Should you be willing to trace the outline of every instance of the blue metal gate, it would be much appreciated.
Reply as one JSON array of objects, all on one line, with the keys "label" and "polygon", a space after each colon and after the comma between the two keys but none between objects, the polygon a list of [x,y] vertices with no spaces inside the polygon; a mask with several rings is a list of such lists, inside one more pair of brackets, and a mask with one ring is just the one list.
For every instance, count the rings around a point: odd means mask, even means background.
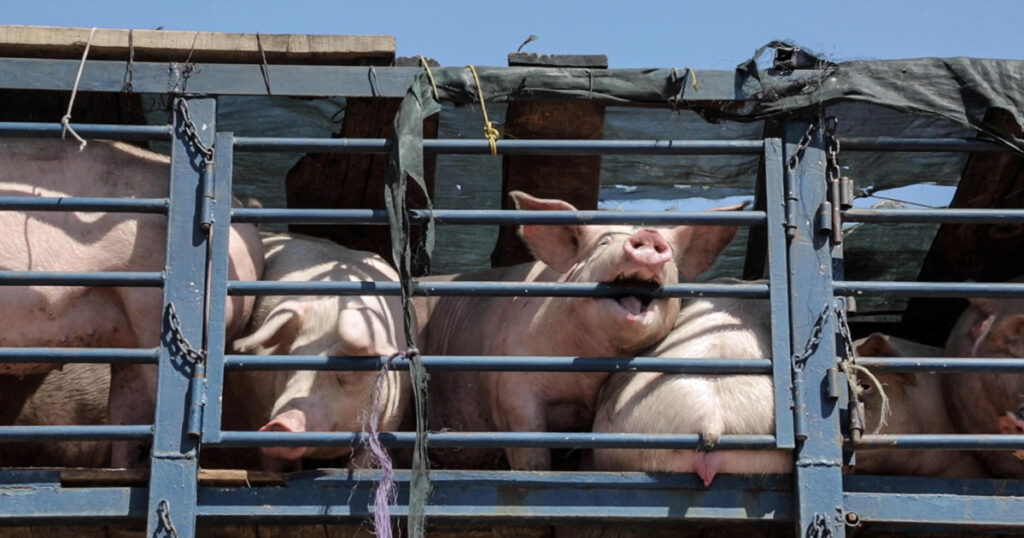
[{"label": "blue metal gate", "polygon": [[[825,125],[820,118],[786,120],[780,136],[759,140],[655,141],[500,140],[497,153],[595,154],[750,154],[763,156],[765,210],[733,214],[697,212],[601,212],[559,213],[435,210],[432,216],[441,225],[533,223],[693,223],[766,227],[769,282],[737,285],[679,284],[664,287],[661,296],[726,296],[771,299],[773,358],[713,361],[647,358],[590,360],[578,357],[422,357],[428,369],[711,372],[771,374],[775,382],[776,436],[723,436],[718,449],[794,449],[794,476],[722,477],[709,489],[691,476],[634,473],[433,471],[427,517],[449,520],[647,522],[793,521],[799,536],[842,536],[847,526],[862,522],[966,528],[974,526],[1021,528],[1024,486],[1020,481],[886,478],[842,475],[844,426],[839,419],[848,397],[837,370],[844,355],[840,316],[847,296],[979,296],[1024,297],[1022,284],[859,282],[842,279],[842,246],[829,241],[834,228]],[[224,369],[379,369],[385,361],[312,356],[249,356],[225,354],[223,300],[209,300],[209,327],[203,328],[207,286],[211,297],[270,294],[402,294],[400,283],[296,283],[227,281],[227,242],[229,222],[258,222],[387,224],[386,211],[364,210],[231,209],[233,154],[239,151],[388,152],[389,140],[251,138],[216,129],[216,95],[264,95],[260,65],[209,65],[189,76],[187,94],[181,90],[182,64],[135,63],[135,92],[169,94],[186,105],[176,107],[172,126],[75,125],[84,137],[171,141],[171,192],[167,200],[0,198],[0,210],[155,212],[168,215],[167,266],[162,273],[76,274],[0,271],[0,285],[160,286],[164,289],[162,345],[155,349],[98,349],[0,348],[0,362],[131,362],[159,364],[156,421],[151,426],[0,427],[0,441],[95,439],[150,440],[154,447],[146,486],[63,487],[57,470],[0,470],[0,524],[147,520],[147,535],[194,536],[196,521],[326,522],[370,516],[376,471],[330,471],[275,487],[223,487],[199,485],[197,456],[200,446],[353,444],[365,438],[365,433],[284,433],[223,431],[220,423]],[[275,66],[276,95],[403,97],[418,68]],[[646,446],[695,449],[700,436],[575,433],[436,433],[426,435],[431,446],[596,448]],[[615,294],[616,290],[596,284],[436,283],[413,283],[414,294],[583,296]],[[1024,222],[1023,210],[847,210],[840,212],[845,222]],[[0,59],[0,86],[17,90],[68,89],[78,61]],[[1024,436],[865,435],[854,447],[1024,449]],[[1024,371],[1024,359],[936,359],[864,359],[858,363],[879,371]],[[901,151],[999,151],[1001,147],[975,140],[843,139],[844,151],[881,148]],[[81,79],[80,90],[120,92],[124,63],[94,61]],[[699,72],[702,100],[752,99],[734,86],[730,71]],[[486,140],[424,140],[427,153],[490,153]],[[59,124],[0,123],[2,136],[58,136]],[[391,515],[408,515],[410,473],[398,472],[400,495]],[[413,446],[415,433],[381,433],[385,446]],[[214,148],[214,163],[204,162],[201,146]],[[207,341],[204,357],[184,352]],[[428,212],[412,210],[410,220],[424,222]],[[392,366],[409,369],[409,361],[397,359]]]}]

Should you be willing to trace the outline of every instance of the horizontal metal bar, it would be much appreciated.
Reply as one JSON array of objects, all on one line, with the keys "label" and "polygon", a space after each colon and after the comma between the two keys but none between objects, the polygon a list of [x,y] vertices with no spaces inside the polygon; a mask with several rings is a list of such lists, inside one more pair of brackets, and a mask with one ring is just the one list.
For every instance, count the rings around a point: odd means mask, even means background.
[{"label": "horizontal metal bar", "polygon": [[0,211],[7,210],[32,211],[90,211],[120,213],[141,213],[166,214],[169,206],[168,200],[160,198],[138,198],[132,199],[124,198],[56,197],[13,196],[0,196]]},{"label": "horizontal metal bar", "polygon": [[833,281],[833,288],[835,296],[845,296],[854,295],[858,296],[901,297],[959,297],[1024,298],[1024,283],[936,282],[887,282],[865,281]]},{"label": "horizontal metal bar", "polygon": [[[477,70],[486,87],[492,71],[511,72],[519,77],[523,85],[508,92],[488,94],[488,101],[500,102],[532,96],[538,99],[587,99],[608,104],[643,104],[669,107],[663,87],[678,76],[672,68],[654,69],[612,69],[592,70],[595,76],[566,77],[562,70],[534,67],[482,67]],[[422,71],[417,67],[282,65],[271,64],[265,68],[276,96],[318,97],[329,96],[403,98],[416,75]],[[267,95],[267,88],[262,67],[259,63],[245,65],[235,64],[200,63],[195,70],[183,63],[135,61],[132,65],[134,92],[156,94]],[[0,58],[0,88],[32,90],[70,90],[75,83],[80,61],[75,59]],[[738,84],[734,70],[696,70],[693,76],[700,81],[699,88],[688,89],[683,97],[683,102],[717,100],[742,101],[760,99],[760,87]],[[78,83],[78,91],[119,92],[123,90],[126,61],[89,60]],[[806,69],[791,71],[763,71],[760,75],[767,85],[776,79],[813,81],[820,78],[821,70]],[[476,95],[456,89],[450,92],[442,88],[447,97],[465,102],[476,101]],[[565,87],[563,92],[539,92],[534,89],[550,87],[552,78],[557,78]],[[468,68],[442,68],[433,71],[461,69],[469,80]]]},{"label": "horizontal metal bar", "polygon": [[[72,128],[82,137],[88,139],[95,139],[99,138],[121,140],[142,141],[168,140],[172,134],[172,127],[168,125],[130,125],[108,124],[71,124]],[[61,137],[63,132],[63,125],[58,123],[18,122],[0,122],[0,136],[43,137]]]},{"label": "horizontal metal bar", "polygon": [[[583,448],[622,448],[695,449],[702,446],[701,436],[697,434],[638,434],[616,433],[542,432],[443,432],[427,434],[429,446],[437,448],[454,447],[496,448],[505,447]],[[278,432],[222,431],[220,440],[214,445],[235,447],[248,446],[354,446],[366,443],[370,434],[362,432],[306,432],[302,433]],[[775,449],[774,435],[722,435],[713,447],[717,450],[764,449]],[[383,445],[409,447],[414,446],[415,432],[382,432],[378,437]]]},{"label": "horizontal metal bar", "polygon": [[8,362],[17,363],[24,362],[69,364],[78,363],[128,363],[151,364],[156,363],[159,353],[159,349],[155,348],[130,349],[126,348],[74,348],[14,347],[8,348],[0,346],[0,362]]},{"label": "horizontal metal bar", "polygon": [[872,435],[864,434],[859,442],[853,444],[855,449],[928,449],[951,450],[1015,450],[1024,449],[1024,435],[1000,434],[898,434]]},{"label": "horizontal metal bar", "polygon": [[1024,519],[1020,515],[1024,510],[1024,498],[999,494],[980,496],[956,494],[959,490],[951,489],[944,492],[913,494],[882,494],[875,492],[845,492],[844,497],[844,512],[857,514],[861,521],[869,523],[886,522],[907,525],[917,524],[926,526],[928,533],[906,532],[907,536],[927,536],[934,532],[960,530],[977,532],[963,535],[983,535],[986,529],[999,528],[1019,529],[1024,526]]},{"label": "horizontal metal bar", "polygon": [[[1009,152],[1013,150],[991,141],[977,139],[955,138],[910,138],[888,137],[845,137],[839,139],[842,151],[885,151],[930,152],[935,151],[944,152]],[[1024,141],[1020,141],[1023,145]]]},{"label": "horizontal metal bar", "polygon": [[0,271],[0,286],[33,285],[44,286],[106,286],[129,287],[159,287],[163,285],[164,277],[163,272],[123,272],[119,271],[103,272],[68,272],[46,271]]},{"label": "horizontal metal bar", "polygon": [[[534,522],[545,525],[560,521],[583,523],[616,521],[627,522],[658,521],[689,522],[739,520],[770,522],[791,518],[792,504],[788,477],[766,476],[751,478],[719,475],[711,487],[705,488],[695,474],[513,472],[484,472],[431,470],[431,497],[425,513],[434,524],[451,519],[464,519],[475,522]],[[285,487],[247,488],[200,488],[198,516],[203,521],[241,518],[283,522],[322,522],[364,518],[373,514],[374,490],[381,474],[367,471],[327,471],[312,479],[290,481]],[[391,516],[403,517],[408,513],[409,471],[399,470],[394,473],[398,498],[389,509]]]},{"label": "horizontal metal bar", "polygon": [[0,426],[0,442],[72,441],[95,440],[149,440],[152,436],[152,425],[66,425],[64,426]]},{"label": "horizontal metal bar", "polygon": [[[413,281],[413,294],[420,296],[489,296],[512,297],[530,296],[551,297],[602,297],[609,298],[631,296],[649,298],[684,297],[719,297],[768,298],[768,285],[764,283],[724,284],[695,283],[675,284],[652,288],[601,283],[563,283],[481,282],[469,281],[451,282]],[[346,295],[373,295],[396,296],[401,295],[401,287],[399,282],[337,282],[317,281],[301,282],[279,281],[233,281],[228,282],[228,295]]]},{"label": "horizontal metal bar", "polygon": [[[753,478],[719,475],[711,487],[704,487],[695,474],[639,473],[593,473],[432,470],[431,475],[431,501],[426,507],[426,514],[435,523],[449,520],[535,522],[548,525],[557,520],[606,522],[611,521],[718,521],[733,520],[778,521],[793,517],[789,476],[761,476]],[[319,523],[357,522],[373,515],[375,489],[382,478],[380,471],[356,470],[320,470],[314,474],[292,475],[284,486],[199,487],[196,510],[198,519],[206,524],[234,522]],[[4,524],[47,525],[72,521],[85,522],[120,521],[145,517],[147,490],[142,487],[61,487],[59,472],[48,470],[13,470],[0,473],[0,519]],[[409,470],[396,470],[394,476],[398,497],[389,509],[392,516],[402,517],[408,513]]]},{"label": "horizontal metal bar", "polygon": [[[680,155],[706,155],[759,154],[763,149],[763,140],[621,140],[505,139],[496,141],[497,153],[505,155],[602,155],[613,154]],[[387,153],[389,146],[388,139],[342,138],[325,139],[321,138],[244,137],[235,137],[235,149],[240,151],[263,152],[367,153]],[[492,150],[487,139],[423,139],[424,153],[429,155],[448,154],[473,154],[490,155]]]},{"label": "horizontal metal bar", "polygon": [[973,373],[1024,373],[1024,359],[1018,358],[962,358],[940,357],[857,357],[856,363],[877,372],[894,372]]},{"label": "horizontal metal bar", "polygon": [[[614,522],[693,523],[735,521],[785,522],[793,519],[792,477],[787,475],[742,476],[720,475],[706,488],[694,473],[470,471],[432,470],[431,477],[432,495],[425,512],[435,523],[461,519],[478,522],[537,522],[548,525],[559,521],[575,524]],[[863,523],[928,524],[948,529],[1021,528],[1024,524],[1024,495],[1018,481],[859,476],[844,476],[843,513],[855,513]],[[356,522],[373,515],[374,491],[381,478],[380,470],[322,470],[304,475],[292,475],[284,486],[199,487],[196,517],[205,523],[247,522],[307,523]],[[60,487],[60,472],[50,470],[0,470],[0,520],[9,525],[138,520],[145,516],[147,492],[145,487]],[[393,472],[399,498],[389,509],[392,516],[408,515],[409,470]]]},{"label": "horizontal metal bar", "polygon": [[[144,519],[146,512],[147,488],[115,487],[61,488],[58,483],[41,484],[33,483],[25,484],[11,483],[7,485],[0,483],[0,498],[5,499],[0,505],[0,521],[5,525],[39,525],[43,526],[64,525],[71,523],[88,524],[100,524]],[[67,529],[70,535],[74,535],[73,531]]]},{"label": "horizontal metal bar", "polygon": [[847,222],[882,223],[942,223],[947,222],[981,224],[991,224],[1024,223],[1024,210],[1016,209],[850,209],[842,212],[843,220]]},{"label": "horizontal metal bar", "polygon": [[[603,372],[648,371],[695,374],[766,374],[771,372],[772,361],[768,359],[703,359],[636,357],[632,358],[545,356],[522,357],[516,356],[439,356],[425,355],[420,359],[426,368],[433,370],[462,371],[466,370],[481,371],[598,371]],[[409,370],[409,360],[401,358],[377,357],[355,357],[304,355],[225,355],[225,368],[237,370],[348,370],[369,371],[378,370],[386,364],[397,370]]]},{"label": "horizontal metal bar", "polygon": [[[668,212],[568,211],[493,210],[433,210],[434,221],[440,224],[503,224],[621,224],[636,223],[646,225],[668,225],[691,224],[709,225],[762,226],[766,218],[764,211],[690,211]],[[234,208],[231,213],[233,222],[263,223],[341,224],[388,224],[388,218],[386,210],[361,209]],[[412,210],[407,212],[412,223],[423,223],[429,220],[431,213],[425,210]]]}]

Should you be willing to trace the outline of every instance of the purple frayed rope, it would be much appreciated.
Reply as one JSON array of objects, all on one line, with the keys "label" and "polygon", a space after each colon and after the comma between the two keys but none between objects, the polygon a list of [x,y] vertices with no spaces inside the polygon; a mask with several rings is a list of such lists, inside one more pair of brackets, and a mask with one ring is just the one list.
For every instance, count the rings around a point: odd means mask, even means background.
[{"label": "purple frayed rope", "polygon": [[380,538],[392,538],[392,531],[389,506],[397,502],[398,494],[394,479],[392,460],[378,438],[383,391],[388,382],[388,374],[392,361],[397,357],[407,358],[408,351],[401,351],[392,354],[382,366],[375,381],[369,404],[371,408],[370,413],[363,413],[363,431],[368,434],[366,443],[372,455],[370,464],[381,469],[382,475],[375,488],[374,501],[374,533]]}]

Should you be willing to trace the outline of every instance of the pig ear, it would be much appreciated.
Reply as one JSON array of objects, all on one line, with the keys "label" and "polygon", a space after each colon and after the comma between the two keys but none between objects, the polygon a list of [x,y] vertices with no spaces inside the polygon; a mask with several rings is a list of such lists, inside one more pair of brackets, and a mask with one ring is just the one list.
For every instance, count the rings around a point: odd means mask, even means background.
[{"label": "pig ear", "polygon": [[236,352],[250,352],[259,347],[267,348],[282,344],[290,345],[294,342],[303,323],[303,318],[308,314],[309,306],[298,301],[290,300],[282,303],[275,308],[256,331],[249,335],[235,340],[232,345]]},{"label": "pig ear", "polygon": [[[738,230],[735,226],[689,226],[685,225],[676,227],[671,232],[675,238],[674,243],[676,247],[676,262],[682,280],[692,281],[709,268],[721,253],[732,242]],[[742,210],[747,204],[742,203],[734,205],[711,209],[711,211],[731,211]]]},{"label": "pig ear", "polygon": [[730,244],[737,232],[737,228],[728,226],[697,226],[683,225],[670,229],[668,233],[675,252],[674,258],[682,281],[693,281],[711,266],[724,249]]},{"label": "pig ear", "polygon": [[389,320],[379,312],[371,308],[352,307],[343,309],[339,314],[338,329],[338,342],[332,349],[332,354],[336,355],[359,356],[390,356],[398,351],[394,341],[394,335],[397,328],[392,326]]},{"label": "pig ear", "polygon": [[[880,333],[874,333],[869,336],[854,349],[857,356],[866,357],[898,357],[903,356],[891,344],[887,336]],[[917,381],[916,376],[912,373],[897,373],[891,375],[890,379],[897,383],[912,387],[917,385]]]},{"label": "pig ear", "polygon": [[873,333],[857,346],[855,350],[857,356],[870,357],[900,357],[899,352],[892,347],[887,337],[880,333]]},{"label": "pig ear", "polygon": [[993,348],[1004,351],[1015,357],[1024,357],[1024,315],[1013,315],[999,322],[997,326],[989,332],[986,338],[987,343]]},{"label": "pig ear", "polygon": [[[576,225],[521,225],[518,234],[536,258],[559,272],[567,272],[577,260],[580,244],[584,242],[585,227]],[[510,191],[509,195],[518,210],[568,210],[575,211],[576,207],[565,201],[557,199],[540,199],[520,191]]]}]

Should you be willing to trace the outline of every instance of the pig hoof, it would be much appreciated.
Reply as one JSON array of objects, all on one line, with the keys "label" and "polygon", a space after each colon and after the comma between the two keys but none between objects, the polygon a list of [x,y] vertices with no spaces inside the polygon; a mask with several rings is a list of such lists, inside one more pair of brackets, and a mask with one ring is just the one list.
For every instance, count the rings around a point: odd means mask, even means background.
[{"label": "pig hoof", "polygon": [[[1006,434],[1015,435],[1024,434],[1024,421],[1017,414],[1007,411],[998,421],[998,426],[1002,434]],[[1013,453],[1016,458],[1024,460],[1024,450],[1016,450]]]}]

